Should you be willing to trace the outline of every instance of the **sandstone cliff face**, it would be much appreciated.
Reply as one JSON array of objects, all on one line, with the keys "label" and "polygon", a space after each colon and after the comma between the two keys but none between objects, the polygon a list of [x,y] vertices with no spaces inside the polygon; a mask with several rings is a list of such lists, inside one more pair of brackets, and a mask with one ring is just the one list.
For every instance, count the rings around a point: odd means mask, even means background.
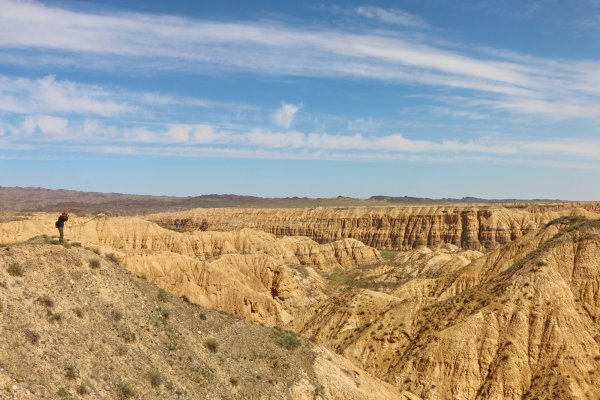
[{"label": "sandstone cliff face", "polygon": [[596,222],[570,222],[557,224],[518,240],[497,251],[476,259],[464,267],[452,270],[446,276],[434,273],[428,277],[414,276],[409,268],[392,294],[351,287],[328,299],[320,305],[320,312],[304,324],[303,332],[308,336],[313,336],[372,373],[427,399],[516,399],[527,398],[594,399],[600,397],[600,224]]},{"label": "sandstone cliff face", "polygon": [[165,227],[187,230],[238,230],[244,228],[258,229],[279,236],[306,236],[323,243],[352,237],[368,245],[381,249],[400,249],[405,250],[422,246],[434,246],[447,243],[466,249],[479,250],[489,250],[509,242],[537,229],[546,223],[561,216],[574,215],[596,216],[598,203],[559,203],[561,204],[520,206],[511,208],[496,206],[414,206],[369,208],[363,207],[343,208],[281,209],[198,209],[174,213],[153,214],[147,218]]}]

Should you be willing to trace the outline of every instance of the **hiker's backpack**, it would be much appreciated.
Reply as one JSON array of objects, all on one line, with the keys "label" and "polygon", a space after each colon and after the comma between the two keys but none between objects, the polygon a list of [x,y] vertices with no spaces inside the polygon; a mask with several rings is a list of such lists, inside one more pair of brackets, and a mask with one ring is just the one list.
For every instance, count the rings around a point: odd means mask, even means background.
[{"label": "hiker's backpack", "polygon": [[57,221],[59,220],[55,221],[55,228],[58,228],[59,226],[59,221]]}]

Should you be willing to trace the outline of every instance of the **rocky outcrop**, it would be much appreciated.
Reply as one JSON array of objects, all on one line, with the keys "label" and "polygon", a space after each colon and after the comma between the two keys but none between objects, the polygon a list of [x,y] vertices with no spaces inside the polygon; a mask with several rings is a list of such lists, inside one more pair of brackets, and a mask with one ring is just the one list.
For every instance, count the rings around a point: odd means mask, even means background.
[{"label": "rocky outcrop", "polygon": [[279,236],[307,236],[320,243],[326,243],[347,238],[354,238],[365,244],[381,249],[397,249],[406,250],[423,246],[433,247],[447,243],[466,249],[482,251],[497,248],[541,227],[546,223],[561,216],[583,215],[594,217],[598,211],[598,203],[560,203],[550,204],[507,206],[422,206],[288,209],[242,209],[238,208],[220,209],[198,209],[173,213],[153,214],[149,219],[164,227],[183,230],[215,230],[224,231],[248,228],[261,230]]}]

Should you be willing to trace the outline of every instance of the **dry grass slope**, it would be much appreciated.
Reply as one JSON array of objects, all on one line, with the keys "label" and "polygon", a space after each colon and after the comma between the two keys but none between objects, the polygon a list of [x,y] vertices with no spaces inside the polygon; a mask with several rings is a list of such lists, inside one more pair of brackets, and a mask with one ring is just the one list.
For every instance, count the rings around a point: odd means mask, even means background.
[{"label": "dry grass slope", "polygon": [[[112,261],[84,248],[48,244],[44,236],[33,240],[0,247],[0,336],[0,398],[5,399],[208,399],[310,399],[314,398],[361,399],[372,395],[372,399],[404,398],[400,393],[358,370],[345,394],[340,396],[335,389],[335,381],[347,378],[338,363],[338,357],[315,345],[264,326],[250,324],[239,318],[191,304],[186,300],[168,294],[141,278],[134,276]],[[9,273],[15,262],[22,268],[19,274]]]}]

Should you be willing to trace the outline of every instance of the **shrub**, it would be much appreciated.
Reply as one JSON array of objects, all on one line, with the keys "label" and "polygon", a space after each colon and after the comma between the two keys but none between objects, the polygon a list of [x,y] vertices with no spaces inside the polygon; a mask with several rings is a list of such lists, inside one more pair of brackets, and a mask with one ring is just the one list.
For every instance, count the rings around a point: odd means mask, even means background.
[{"label": "shrub", "polygon": [[207,318],[207,317],[204,313],[200,313],[198,317],[199,317],[200,320],[206,320]]},{"label": "shrub", "polygon": [[232,376],[229,380],[230,384],[235,387],[235,386],[239,385],[237,384],[239,383],[237,378],[233,377]]},{"label": "shrub", "polygon": [[19,276],[17,277],[23,276],[24,272],[24,268],[23,267],[20,263],[16,262],[12,262],[8,265],[7,270],[8,274],[12,276]]},{"label": "shrub", "polygon": [[114,253],[110,253],[106,255],[106,258],[110,261],[118,265],[120,265],[120,260],[118,256]]},{"label": "shrub", "polygon": [[127,399],[133,397],[136,393],[134,388],[128,383],[123,382],[117,385],[117,393],[120,399]]},{"label": "shrub", "polygon": [[73,396],[70,393],[66,388],[62,387],[57,391],[57,395],[64,399],[73,400],[74,400]]},{"label": "shrub", "polygon": [[119,336],[126,342],[132,342],[136,340],[136,335],[127,328],[123,328],[119,333]]},{"label": "shrub", "polygon": [[173,341],[167,343],[166,348],[168,351],[175,351],[177,348],[177,343]]},{"label": "shrub", "polygon": [[301,341],[297,334],[293,332],[280,330],[282,329],[275,328],[274,336],[275,340],[275,343],[288,350],[293,350],[297,348],[301,345]]},{"label": "shrub", "polygon": [[184,294],[179,297],[183,300],[181,301],[183,301],[187,303],[191,303],[190,299]]},{"label": "shrub", "polygon": [[85,395],[90,393],[89,388],[87,384],[83,383],[81,383],[81,384],[77,386],[76,391],[79,395]]},{"label": "shrub", "polygon": [[100,260],[96,259],[91,259],[89,262],[89,264],[90,268],[95,269],[100,268],[101,265]]},{"label": "shrub", "polygon": [[389,261],[393,259],[399,253],[398,251],[388,250],[380,250],[380,254],[384,261]]},{"label": "shrub", "polygon": [[45,295],[38,297],[37,301],[43,306],[50,308],[54,307],[54,302],[48,295]]},{"label": "shrub", "polygon": [[120,311],[116,310],[112,310],[111,312],[111,316],[112,318],[115,322],[119,322],[123,317],[123,315]]},{"label": "shrub", "polygon": [[82,247],[82,244],[79,242],[73,242],[71,245],[71,246],[76,247]]},{"label": "shrub", "polygon": [[48,309],[47,316],[47,320],[52,323],[55,322],[60,322],[62,319],[62,315],[59,313],[53,313],[49,310]]},{"label": "shrub", "polygon": [[37,344],[39,340],[39,334],[34,331],[28,329],[26,330],[25,330],[24,334],[27,340],[32,344]]},{"label": "shrub", "polygon": [[160,316],[165,319],[168,319],[170,315],[170,311],[168,309],[164,308],[161,307],[159,310]]},{"label": "shrub", "polygon": [[128,350],[127,346],[123,345],[119,345],[117,348],[117,354],[120,356],[122,356],[126,354]]},{"label": "shrub", "polygon": [[68,379],[72,380],[76,378],[78,374],[77,370],[74,364],[68,364],[64,366],[65,373],[65,377]]},{"label": "shrub", "polygon": [[73,309],[73,311],[78,318],[83,318],[83,310],[81,308],[77,307],[78,308]]},{"label": "shrub", "polygon": [[158,370],[153,370],[148,373],[148,377],[150,381],[151,385],[151,386],[156,388],[160,386],[162,382],[162,376]]},{"label": "shrub", "polygon": [[167,302],[168,300],[168,296],[167,292],[164,289],[160,288],[158,292],[158,293],[157,297],[159,301],[163,302]]},{"label": "shrub", "polygon": [[205,344],[206,348],[210,351],[214,353],[216,353],[218,349],[218,343],[215,338],[211,338],[207,340],[206,339]]}]

